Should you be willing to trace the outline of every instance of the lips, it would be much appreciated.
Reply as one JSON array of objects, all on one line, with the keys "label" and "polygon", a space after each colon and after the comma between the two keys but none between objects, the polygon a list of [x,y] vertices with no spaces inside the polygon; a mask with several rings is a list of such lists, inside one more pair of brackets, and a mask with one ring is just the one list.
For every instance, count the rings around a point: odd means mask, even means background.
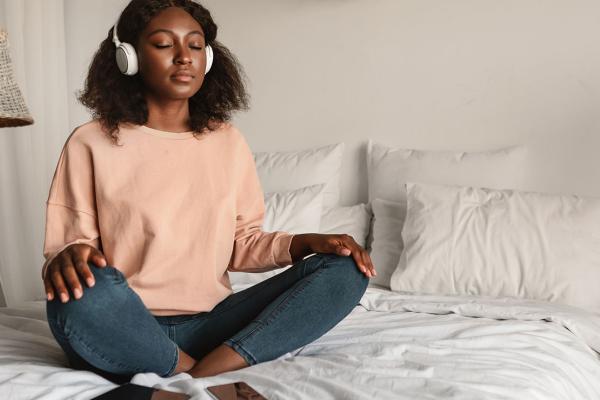
[{"label": "lips", "polygon": [[188,82],[194,78],[194,76],[191,72],[186,70],[181,70],[183,71],[178,71],[172,75],[171,74],[171,78],[177,81],[186,82]]}]

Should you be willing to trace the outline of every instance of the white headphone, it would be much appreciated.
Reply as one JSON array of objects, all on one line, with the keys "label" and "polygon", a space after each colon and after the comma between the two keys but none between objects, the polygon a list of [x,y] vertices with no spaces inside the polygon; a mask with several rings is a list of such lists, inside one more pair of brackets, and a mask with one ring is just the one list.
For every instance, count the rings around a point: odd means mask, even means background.
[{"label": "white headphone", "polygon": [[[131,44],[124,42],[120,42],[117,36],[117,28],[120,17],[120,15],[113,28],[113,42],[116,47],[116,60],[119,70],[126,75],[135,75],[138,71],[138,58],[134,48]],[[205,45],[206,53],[206,65],[205,74],[210,71],[213,61],[213,51],[210,45]]]}]

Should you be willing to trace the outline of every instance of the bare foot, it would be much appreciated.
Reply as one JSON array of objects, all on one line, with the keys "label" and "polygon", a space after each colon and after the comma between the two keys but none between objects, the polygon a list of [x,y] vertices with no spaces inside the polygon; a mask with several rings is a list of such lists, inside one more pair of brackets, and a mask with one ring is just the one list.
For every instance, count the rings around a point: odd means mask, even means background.
[{"label": "bare foot", "polygon": [[249,366],[243,357],[230,347],[226,345],[221,344],[194,365],[187,373],[195,378],[213,376],[221,373],[235,370],[247,367]]},{"label": "bare foot", "polygon": [[197,361],[179,348],[178,347],[179,357],[178,363],[172,375],[174,375],[181,372],[188,372],[197,362]]}]

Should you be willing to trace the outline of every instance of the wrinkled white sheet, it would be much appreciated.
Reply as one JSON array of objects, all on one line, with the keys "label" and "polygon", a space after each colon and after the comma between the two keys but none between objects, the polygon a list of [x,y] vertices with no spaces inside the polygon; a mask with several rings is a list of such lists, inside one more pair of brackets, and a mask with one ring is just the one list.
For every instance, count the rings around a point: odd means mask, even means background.
[{"label": "wrinkled white sheet", "polygon": [[[204,388],[208,386],[245,380],[270,399],[528,399],[600,400],[600,334],[600,316],[581,309],[549,303],[505,298],[485,298],[405,295],[369,286],[359,305],[345,319],[316,341],[272,361],[208,378],[194,379],[185,372],[169,378],[161,378],[154,374],[137,374],[131,382],[191,394],[193,399],[210,399]],[[0,309],[0,397],[4,399],[90,399],[117,386],[94,373],[69,369],[63,354],[51,335],[45,319],[44,302],[37,302],[27,309]]]}]

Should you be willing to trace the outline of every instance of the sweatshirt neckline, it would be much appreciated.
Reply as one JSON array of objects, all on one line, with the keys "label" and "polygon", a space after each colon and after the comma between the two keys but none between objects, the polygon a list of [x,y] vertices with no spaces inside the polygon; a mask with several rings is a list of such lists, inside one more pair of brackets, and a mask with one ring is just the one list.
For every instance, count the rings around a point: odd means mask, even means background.
[{"label": "sweatshirt neckline", "polygon": [[173,132],[160,130],[149,127],[145,125],[138,125],[139,129],[143,132],[152,135],[168,139],[174,139],[176,140],[181,139],[185,139],[193,137],[193,131],[179,132]]}]

